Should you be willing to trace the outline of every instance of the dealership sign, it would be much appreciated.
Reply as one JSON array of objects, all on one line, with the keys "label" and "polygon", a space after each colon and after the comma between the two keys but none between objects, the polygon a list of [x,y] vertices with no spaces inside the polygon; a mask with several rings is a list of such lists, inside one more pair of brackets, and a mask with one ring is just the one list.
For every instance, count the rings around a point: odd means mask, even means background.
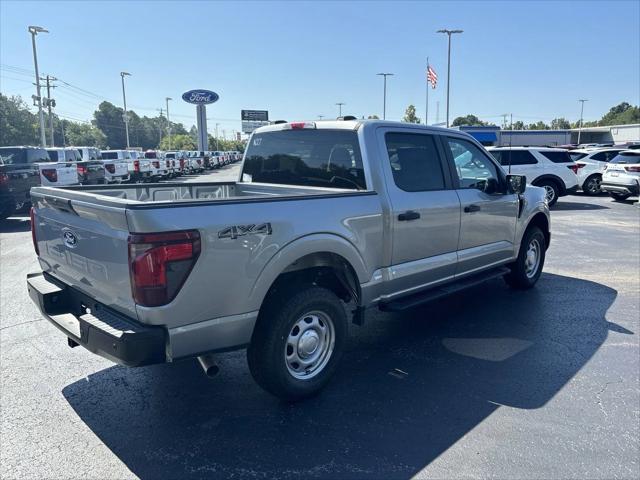
[{"label": "dealership sign", "polygon": [[243,133],[252,133],[256,129],[262,127],[260,126],[269,125],[268,111],[264,110],[241,110],[241,114],[242,130]]},{"label": "dealership sign", "polygon": [[186,92],[182,94],[182,99],[186,102],[193,104],[199,105],[203,105],[210,104],[215,102],[219,99],[219,95],[212,91],[199,89],[197,90],[191,90]]}]

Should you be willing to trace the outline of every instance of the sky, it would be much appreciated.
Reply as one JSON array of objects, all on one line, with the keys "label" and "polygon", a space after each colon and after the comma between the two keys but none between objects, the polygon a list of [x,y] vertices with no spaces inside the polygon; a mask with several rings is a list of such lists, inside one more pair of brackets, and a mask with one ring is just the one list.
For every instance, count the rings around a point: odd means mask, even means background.
[{"label": "sky", "polygon": [[526,123],[563,117],[573,121],[580,117],[579,98],[586,98],[584,121],[599,119],[610,107],[623,101],[640,104],[640,1],[506,2],[362,2],[217,2],[133,1],[37,2],[0,0],[0,93],[21,96],[27,100],[35,93],[31,39],[26,26],[39,24],[51,33],[36,36],[40,72],[60,78],[53,94],[60,117],[88,121],[99,102],[105,99],[122,106],[121,71],[130,72],[126,85],[128,107],[141,115],[156,116],[170,96],[170,118],[189,127],[195,122],[195,107],[181,100],[182,92],[203,87],[219,93],[220,100],[207,108],[208,130],[212,134],[216,125],[228,135],[240,128],[240,109],[268,109],[270,119],[296,120],[337,117],[337,102],[344,102],[343,113],[358,116],[383,115],[383,81],[376,73],[391,72],[387,85],[387,118],[400,121],[408,104],[416,105],[418,116],[424,119],[427,57],[440,78],[436,89],[429,89],[429,123],[446,120],[447,37],[435,31],[442,28],[465,30],[452,37],[450,119],[470,113],[500,125],[505,112]]}]

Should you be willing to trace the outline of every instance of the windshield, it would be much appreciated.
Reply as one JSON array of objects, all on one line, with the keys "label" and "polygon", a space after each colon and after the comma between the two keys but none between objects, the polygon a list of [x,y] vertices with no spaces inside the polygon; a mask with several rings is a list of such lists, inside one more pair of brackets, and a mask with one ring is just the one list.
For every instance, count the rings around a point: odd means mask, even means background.
[{"label": "windshield", "polygon": [[241,181],[351,189],[366,189],[363,166],[356,132],[351,130],[305,130],[267,132],[253,135],[248,147]]},{"label": "windshield", "polygon": [[569,152],[569,155],[570,157],[574,162],[588,155],[587,153],[581,152]]}]

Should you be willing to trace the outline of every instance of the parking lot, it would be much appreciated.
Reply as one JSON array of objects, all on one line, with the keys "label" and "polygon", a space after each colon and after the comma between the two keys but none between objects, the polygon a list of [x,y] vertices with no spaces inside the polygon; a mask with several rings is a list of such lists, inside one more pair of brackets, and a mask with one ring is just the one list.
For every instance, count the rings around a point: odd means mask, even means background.
[{"label": "parking lot", "polygon": [[[543,276],[533,291],[512,291],[496,280],[404,314],[375,313],[363,327],[351,326],[350,345],[334,380],[318,397],[296,405],[283,404],[259,388],[248,373],[244,350],[219,355],[221,374],[212,380],[205,377],[196,361],[131,369],[117,366],[81,348],[70,349],[61,333],[42,318],[26,291],[24,276],[39,269],[31,242],[28,217],[14,217],[0,226],[1,388],[2,399],[0,460],[5,478],[184,478],[195,477],[270,478],[410,478],[639,478],[640,371],[639,316],[640,209],[631,202],[614,203],[608,196],[591,197],[575,195],[561,198],[552,212],[552,239]],[[181,181],[233,181],[238,177],[238,164]]]}]

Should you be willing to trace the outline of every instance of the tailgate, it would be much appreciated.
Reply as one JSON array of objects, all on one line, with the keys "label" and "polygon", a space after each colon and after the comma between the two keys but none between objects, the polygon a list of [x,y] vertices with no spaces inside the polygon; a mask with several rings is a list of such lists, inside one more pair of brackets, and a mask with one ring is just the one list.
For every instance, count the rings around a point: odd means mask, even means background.
[{"label": "tailgate", "polygon": [[115,171],[114,175],[119,176],[124,176],[128,175],[128,164],[125,162],[118,162],[116,163],[115,164]]},{"label": "tailgate", "polygon": [[[39,167],[41,174],[42,183],[46,185],[52,183],[56,185],[71,185],[79,183],[78,172],[76,163],[69,162],[67,163],[61,163],[53,162],[51,163],[47,163],[39,164]],[[56,171],[56,181],[54,182],[50,181],[47,176],[42,174],[42,170],[52,170],[52,169]]]},{"label": "tailgate", "polygon": [[136,318],[135,304],[132,298],[128,259],[128,231],[125,208],[95,204],[66,197],[64,190],[60,194],[44,193],[37,187],[32,193],[35,219],[35,232],[39,253],[39,261],[43,271],[96,300],[131,317]]}]

